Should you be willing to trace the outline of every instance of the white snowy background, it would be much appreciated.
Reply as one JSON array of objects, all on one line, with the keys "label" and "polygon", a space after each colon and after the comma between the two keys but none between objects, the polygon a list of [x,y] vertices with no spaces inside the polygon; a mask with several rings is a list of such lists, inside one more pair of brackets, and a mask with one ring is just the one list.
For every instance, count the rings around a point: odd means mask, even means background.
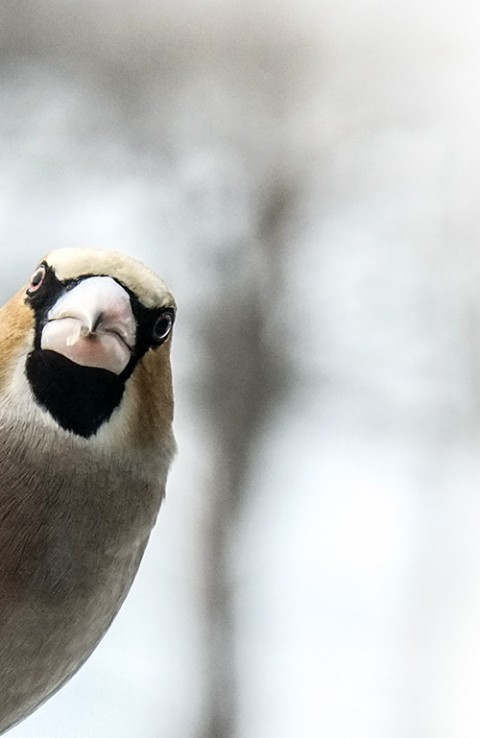
[{"label": "white snowy background", "polygon": [[90,660],[63,690],[8,735],[22,738],[479,738],[480,718],[480,11],[474,2],[350,0],[217,1],[6,0],[0,6],[0,294],[4,300],[24,283],[45,251],[65,245],[120,249],[142,259],[166,279],[179,301],[174,360],[178,453],[159,520],[137,579],[117,620]]}]

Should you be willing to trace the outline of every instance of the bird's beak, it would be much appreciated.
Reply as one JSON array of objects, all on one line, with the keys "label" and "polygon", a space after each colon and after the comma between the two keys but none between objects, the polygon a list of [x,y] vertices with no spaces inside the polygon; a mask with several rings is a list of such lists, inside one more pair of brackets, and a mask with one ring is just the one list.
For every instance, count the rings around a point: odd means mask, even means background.
[{"label": "bird's beak", "polygon": [[110,277],[90,277],[84,279],[73,288],[63,293],[49,312],[41,336],[41,348],[58,352],[79,365],[104,369],[120,375],[130,361],[136,338],[136,324],[132,309],[129,295],[121,285]]}]

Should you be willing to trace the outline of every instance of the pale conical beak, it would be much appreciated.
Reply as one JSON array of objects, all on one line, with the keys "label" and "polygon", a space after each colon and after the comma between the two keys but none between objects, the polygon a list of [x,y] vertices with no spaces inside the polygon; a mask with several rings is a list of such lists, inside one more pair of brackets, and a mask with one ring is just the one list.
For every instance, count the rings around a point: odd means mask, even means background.
[{"label": "pale conical beak", "polygon": [[80,365],[104,369],[120,375],[129,362],[135,345],[136,335],[136,325],[131,306],[129,295],[123,287],[110,277],[88,277],[79,282],[74,288],[63,293],[49,312],[41,336],[41,348],[57,352]]}]

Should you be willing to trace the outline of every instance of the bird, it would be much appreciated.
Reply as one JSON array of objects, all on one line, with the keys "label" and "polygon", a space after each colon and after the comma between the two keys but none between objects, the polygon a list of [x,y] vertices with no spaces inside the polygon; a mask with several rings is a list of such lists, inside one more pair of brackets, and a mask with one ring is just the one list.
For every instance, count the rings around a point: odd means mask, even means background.
[{"label": "bird", "polygon": [[176,310],[175,299],[163,280],[138,260],[117,252],[83,248],[60,248],[52,251],[37,264],[29,281],[0,310],[0,734],[28,716],[68,681],[95,649],[122,605],[137,571],[165,493],[166,478],[177,448],[172,427],[174,406],[170,353]]}]

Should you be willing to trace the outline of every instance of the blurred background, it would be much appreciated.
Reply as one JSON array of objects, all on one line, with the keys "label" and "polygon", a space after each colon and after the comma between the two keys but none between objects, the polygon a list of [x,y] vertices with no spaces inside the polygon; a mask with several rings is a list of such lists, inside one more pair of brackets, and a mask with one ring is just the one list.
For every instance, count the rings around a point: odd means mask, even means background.
[{"label": "blurred background", "polygon": [[107,636],[79,674],[40,710],[8,734],[13,738],[421,738],[479,737],[480,729],[480,257],[477,216],[480,193],[479,12],[474,2],[254,0],[135,0],[4,0],[0,7],[0,295],[3,302],[25,282],[43,253],[60,246],[112,247],[140,258],[166,278],[180,304],[174,350],[178,454],[156,529],[131,594]]}]

